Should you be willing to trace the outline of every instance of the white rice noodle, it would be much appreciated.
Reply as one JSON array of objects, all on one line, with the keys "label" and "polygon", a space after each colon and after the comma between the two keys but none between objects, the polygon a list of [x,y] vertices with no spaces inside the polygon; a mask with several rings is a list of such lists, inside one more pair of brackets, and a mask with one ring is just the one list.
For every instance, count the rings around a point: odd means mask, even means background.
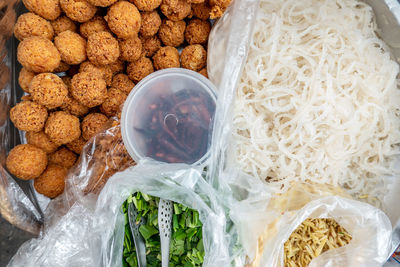
[{"label": "white rice noodle", "polygon": [[247,61],[238,87],[235,105],[234,129],[236,158],[244,171],[274,185],[277,191],[284,191],[291,181],[309,181],[345,187],[349,193],[358,198],[365,198],[370,202],[381,200],[386,190],[384,175],[394,175],[394,158],[399,154],[400,132],[400,94],[397,77],[400,66],[390,58],[390,53],[383,42],[377,37],[372,9],[365,3],[354,0],[262,0]]}]

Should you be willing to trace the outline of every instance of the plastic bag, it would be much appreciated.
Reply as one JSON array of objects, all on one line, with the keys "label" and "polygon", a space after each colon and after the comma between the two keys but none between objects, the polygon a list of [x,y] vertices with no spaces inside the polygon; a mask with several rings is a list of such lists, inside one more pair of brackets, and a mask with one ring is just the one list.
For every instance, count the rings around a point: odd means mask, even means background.
[{"label": "plastic bag", "polygon": [[[245,62],[254,23],[257,13],[258,1],[248,1],[244,0],[235,2],[230,13],[218,22],[212,31],[211,36],[218,36],[218,43],[215,38],[210,39],[208,54],[210,64],[209,71],[209,76],[219,89],[219,96],[213,142],[212,165],[209,178],[211,182],[225,198],[230,211],[230,216],[238,230],[240,241],[243,245],[243,250],[251,260],[260,260],[262,253],[257,253],[257,248],[260,243],[260,238],[265,228],[279,218],[284,209],[270,209],[276,197],[271,189],[263,183],[248,175],[241,172],[236,161],[235,154],[232,150],[234,143],[232,136],[232,123],[233,109],[237,85]],[[347,211],[359,215],[358,208],[368,211],[361,219],[356,221],[359,225],[368,225],[369,229],[381,229],[382,238],[374,233],[363,238],[367,248],[356,255],[366,255],[373,260],[371,264],[382,264],[390,254],[391,241],[390,237],[391,227],[387,217],[382,211],[363,203],[332,196],[346,197],[343,192],[317,189],[318,193],[312,194],[307,199],[298,209],[313,200],[326,196],[331,196],[336,200],[327,204],[328,210],[332,208],[332,216],[337,217],[337,213],[333,212],[335,207],[339,210],[344,211],[346,206]],[[277,231],[290,228],[292,232],[301,222],[294,226],[290,220],[278,224]],[[353,250],[349,247],[341,249],[347,256],[341,256],[342,261],[352,257]],[[276,243],[265,246],[265,252],[272,256],[268,251],[274,250]],[[275,266],[272,261],[264,260],[260,266]],[[280,235],[277,239],[283,244],[288,237]],[[316,202],[306,207],[312,210]],[[378,239],[381,246],[372,245]],[[307,186],[315,189],[312,184]],[[320,263],[320,258],[315,262]]]},{"label": "plastic bag", "polygon": [[368,204],[361,202],[339,197],[329,196],[330,197],[320,198],[310,202],[299,210],[285,213],[282,217],[277,220],[276,224],[264,233],[267,238],[267,242],[265,242],[260,266],[284,266],[283,260],[284,256],[283,245],[292,233],[302,222],[308,218],[332,218],[348,231],[352,238],[349,244],[343,247],[327,251],[314,259],[309,265],[310,267],[317,266],[381,266],[387,259],[390,246],[391,234],[392,229],[390,221],[384,213],[378,209]]},{"label": "plastic bag", "polygon": [[202,176],[202,169],[194,169],[182,164],[160,164],[144,161],[138,165],[127,169],[112,176],[95,201],[90,194],[78,199],[64,216],[48,228],[40,238],[32,240],[24,244],[10,262],[8,266],[121,266],[124,236],[124,215],[121,210],[121,206],[128,196],[135,192],[140,191],[155,196],[176,201],[199,211],[200,219],[203,224],[203,240],[205,251],[205,257],[203,266],[229,266],[231,261],[229,254],[230,237],[225,234],[227,224],[224,212],[217,198],[218,194],[205,181]]}]

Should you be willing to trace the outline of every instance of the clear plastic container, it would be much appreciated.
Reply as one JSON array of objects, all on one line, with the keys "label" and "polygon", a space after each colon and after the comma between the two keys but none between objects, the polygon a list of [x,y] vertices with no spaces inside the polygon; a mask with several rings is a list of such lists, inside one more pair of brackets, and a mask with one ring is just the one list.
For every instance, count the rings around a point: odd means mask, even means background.
[{"label": "clear plastic container", "polygon": [[123,140],[126,148],[132,157],[137,161],[146,157],[162,162],[173,163],[201,164],[208,156],[208,152],[211,141],[213,120],[215,111],[216,101],[215,86],[207,79],[198,73],[184,69],[172,68],[155,72],[147,77],[137,84],[128,97],[124,105],[121,118],[121,127]]}]

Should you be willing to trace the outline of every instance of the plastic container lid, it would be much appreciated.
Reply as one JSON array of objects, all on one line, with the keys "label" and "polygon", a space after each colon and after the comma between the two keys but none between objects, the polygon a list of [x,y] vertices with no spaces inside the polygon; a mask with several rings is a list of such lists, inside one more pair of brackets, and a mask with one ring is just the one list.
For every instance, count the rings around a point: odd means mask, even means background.
[{"label": "plastic container lid", "polygon": [[127,150],[134,160],[138,161],[143,158],[148,157],[161,162],[173,163],[202,164],[208,156],[216,102],[215,86],[202,75],[189,70],[177,68],[171,68],[152,73],[138,83],[129,95],[124,105],[121,117],[121,130],[124,143]]}]

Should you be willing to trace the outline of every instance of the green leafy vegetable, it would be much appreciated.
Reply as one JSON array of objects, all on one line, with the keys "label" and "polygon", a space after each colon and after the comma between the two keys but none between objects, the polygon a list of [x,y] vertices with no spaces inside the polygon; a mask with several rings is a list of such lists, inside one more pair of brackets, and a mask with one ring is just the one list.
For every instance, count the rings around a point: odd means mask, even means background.
[{"label": "green leafy vegetable", "polygon": [[[137,192],[126,200],[122,206],[125,216],[125,232],[123,254],[123,267],[138,267],[135,247],[132,234],[129,225],[127,212],[129,203],[133,202],[138,211],[137,222],[144,216],[146,223],[140,226],[139,231],[146,243],[146,250],[147,266],[152,267],[161,266],[161,256],[160,239],[158,227],[158,208],[159,198],[155,197],[139,192]],[[198,212],[178,203],[174,203],[174,212],[172,220],[172,235],[170,247],[170,267],[192,267],[201,266],[204,260],[204,249],[202,237],[202,224],[199,218]]]}]

